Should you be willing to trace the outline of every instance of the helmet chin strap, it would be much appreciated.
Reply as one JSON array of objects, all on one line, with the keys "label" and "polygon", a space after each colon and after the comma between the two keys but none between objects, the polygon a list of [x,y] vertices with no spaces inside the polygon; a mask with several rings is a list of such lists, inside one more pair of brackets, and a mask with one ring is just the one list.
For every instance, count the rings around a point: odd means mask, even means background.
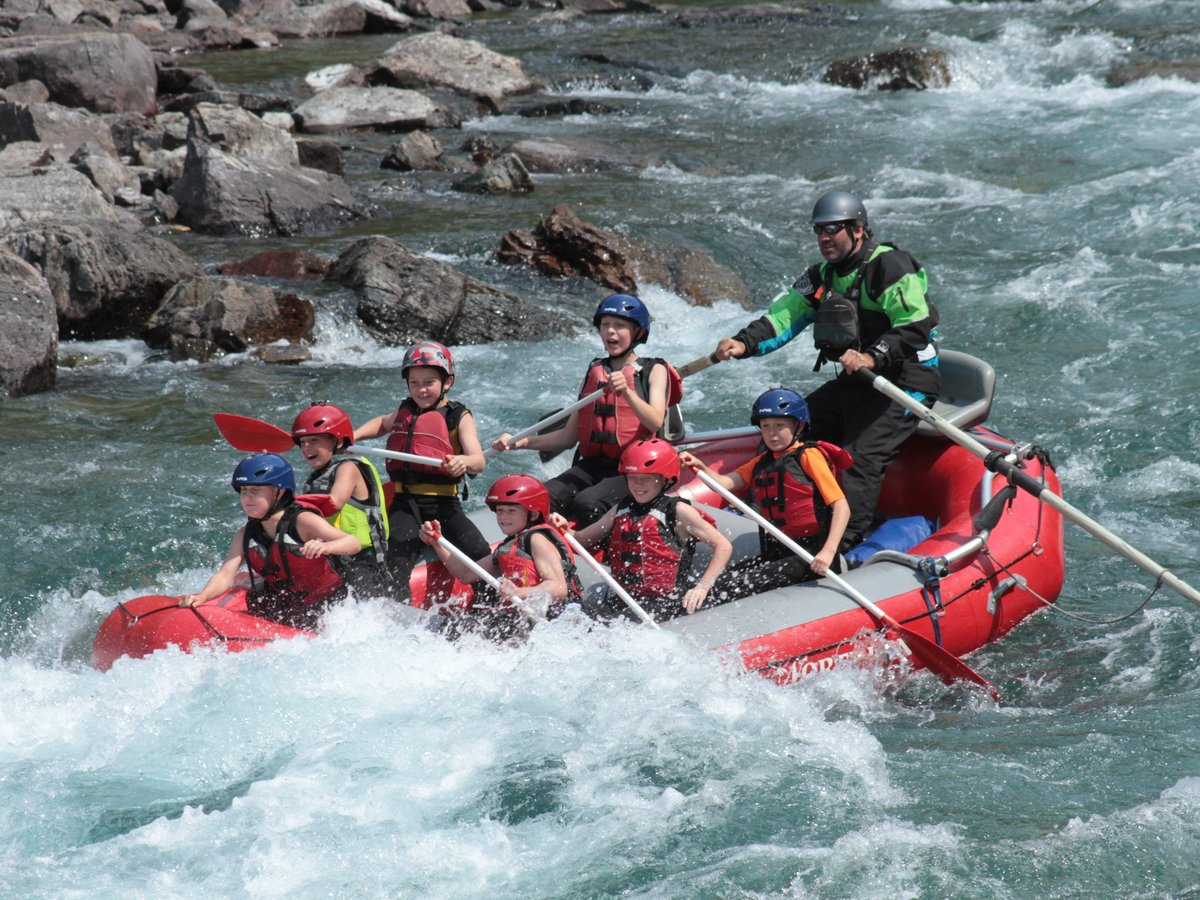
[{"label": "helmet chin strap", "polygon": [[270,518],[275,514],[285,509],[291,504],[293,497],[293,492],[286,489],[276,488],[276,497],[266,513],[260,518],[251,517],[252,521],[257,521],[261,522]]}]

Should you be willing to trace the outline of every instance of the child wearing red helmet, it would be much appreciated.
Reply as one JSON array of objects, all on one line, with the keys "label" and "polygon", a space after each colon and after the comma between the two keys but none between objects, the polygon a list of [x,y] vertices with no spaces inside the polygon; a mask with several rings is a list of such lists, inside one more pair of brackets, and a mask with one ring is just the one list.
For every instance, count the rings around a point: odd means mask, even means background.
[{"label": "child wearing red helmet", "polygon": [[[630,496],[575,536],[584,546],[595,546],[607,542],[607,561],[613,578],[653,615],[664,618],[694,612],[702,606],[733,552],[729,541],[704,514],[683,499],[666,493],[679,479],[681,463],[674,447],[657,436],[633,441],[621,455],[619,470],[626,480]],[[713,552],[702,576],[689,587],[692,558],[697,541],[710,547]],[[552,516],[552,522],[563,526],[567,523]]]},{"label": "child wearing red helmet", "polygon": [[657,433],[663,426],[669,406],[679,402],[683,391],[680,376],[664,359],[638,356],[635,347],[649,338],[651,318],[645,304],[636,296],[614,293],[599,304],[592,318],[608,355],[591,361],[579,393],[580,399],[605,386],[609,391],[591,405],[570,414],[560,429],[510,442],[511,435],[504,433],[491,444],[494,450],[533,449],[553,454],[577,446],[573,467],[546,482],[555,511],[584,526],[593,522],[628,495],[625,480],[618,471],[620,455],[632,440]]},{"label": "child wearing red helmet", "polygon": [[[478,558],[477,563],[484,570],[500,579],[500,604],[489,608],[475,600],[471,607],[472,621],[468,627],[477,627],[496,637],[511,637],[527,629],[535,619],[559,615],[567,600],[580,598],[573,553],[556,529],[549,525],[550,499],[545,486],[533,476],[516,474],[499,478],[489,490],[485,502],[496,515],[497,524],[506,537],[494,550]],[[476,574],[437,542],[440,532],[439,523],[435,520],[422,523],[420,539],[430,545],[453,575],[465,583],[480,580]]]},{"label": "child wearing red helmet", "polygon": [[[439,467],[389,460],[386,469],[396,489],[390,506],[387,562],[399,600],[410,600],[409,578],[424,549],[420,535],[422,523],[437,519],[446,538],[473,559],[489,553],[489,544],[463,510],[461,500],[465,476],[480,474],[486,465],[474,417],[464,405],[448,399],[447,394],[455,382],[455,364],[449,349],[436,341],[422,341],[408,350],[400,368],[410,395],[391,413],[371,419],[353,431],[355,441],[388,434],[387,449],[444,460]],[[447,598],[431,596],[430,600],[438,602]]]},{"label": "child wearing red helmet", "polygon": [[352,557],[337,559],[335,565],[348,582],[368,593],[383,589],[386,583],[385,557],[389,532],[383,488],[379,473],[368,459],[347,455],[345,451],[354,443],[353,427],[347,414],[335,405],[315,402],[298,415],[291,426],[292,437],[311,469],[302,492],[315,503],[319,497],[323,515],[336,527],[359,538],[361,550]]}]

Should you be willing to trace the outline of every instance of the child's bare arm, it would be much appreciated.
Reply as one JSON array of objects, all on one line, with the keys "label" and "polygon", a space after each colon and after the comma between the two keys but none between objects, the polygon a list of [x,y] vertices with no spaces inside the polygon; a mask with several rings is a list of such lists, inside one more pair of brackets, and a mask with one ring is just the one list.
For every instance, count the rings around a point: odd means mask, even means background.
[{"label": "child's bare arm", "polygon": [[702,606],[717,578],[728,563],[732,554],[732,546],[729,540],[713,525],[703,518],[699,512],[690,506],[681,503],[677,508],[677,532],[682,540],[690,536],[712,548],[712,555],[702,576],[692,588],[684,594],[683,605],[688,614],[694,612]]},{"label": "child's bare arm", "polygon": [[243,546],[243,528],[236,533],[226,557],[219,569],[214,573],[201,591],[183,596],[179,602],[181,606],[194,606],[216,597],[228,590],[232,584],[244,561]]}]

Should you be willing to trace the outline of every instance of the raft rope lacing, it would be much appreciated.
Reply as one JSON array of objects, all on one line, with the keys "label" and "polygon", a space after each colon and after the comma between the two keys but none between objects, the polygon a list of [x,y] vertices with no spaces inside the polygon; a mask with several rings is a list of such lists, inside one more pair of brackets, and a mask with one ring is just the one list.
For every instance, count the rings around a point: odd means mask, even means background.
[{"label": "raft rope lacing", "polygon": [[[1127,613],[1112,619],[1098,620],[1088,618],[1061,608],[1056,602],[1041,595],[1029,586],[1027,580],[993,555],[985,540],[981,552],[989,558],[1001,571],[1006,573],[1022,588],[1047,608],[1062,616],[1090,625],[1101,627],[1120,623],[1136,615],[1144,609],[1162,586],[1162,578],[1160,574],[1148,595],[1133,609]],[[1047,448],[1034,445],[1021,448],[1023,458],[1037,457],[1045,467],[1054,468]],[[1024,558],[1027,554],[1023,554],[1014,563]],[[1040,529],[1040,507],[1039,509],[1039,531]],[[1042,480],[1044,485],[1045,479],[1043,474]]]}]

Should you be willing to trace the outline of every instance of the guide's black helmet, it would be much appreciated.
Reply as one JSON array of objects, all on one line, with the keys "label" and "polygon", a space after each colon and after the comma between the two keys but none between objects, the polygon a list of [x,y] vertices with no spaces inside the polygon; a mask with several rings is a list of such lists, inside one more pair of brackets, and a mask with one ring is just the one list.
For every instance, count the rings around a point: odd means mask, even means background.
[{"label": "guide's black helmet", "polygon": [[855,196],[845,191],[832,191],[824,194],[816,202],[813,208],[810,224],[814,225],[841,222],[859,222],[865,229],[868,225],[868,217],[864,204]]}]

